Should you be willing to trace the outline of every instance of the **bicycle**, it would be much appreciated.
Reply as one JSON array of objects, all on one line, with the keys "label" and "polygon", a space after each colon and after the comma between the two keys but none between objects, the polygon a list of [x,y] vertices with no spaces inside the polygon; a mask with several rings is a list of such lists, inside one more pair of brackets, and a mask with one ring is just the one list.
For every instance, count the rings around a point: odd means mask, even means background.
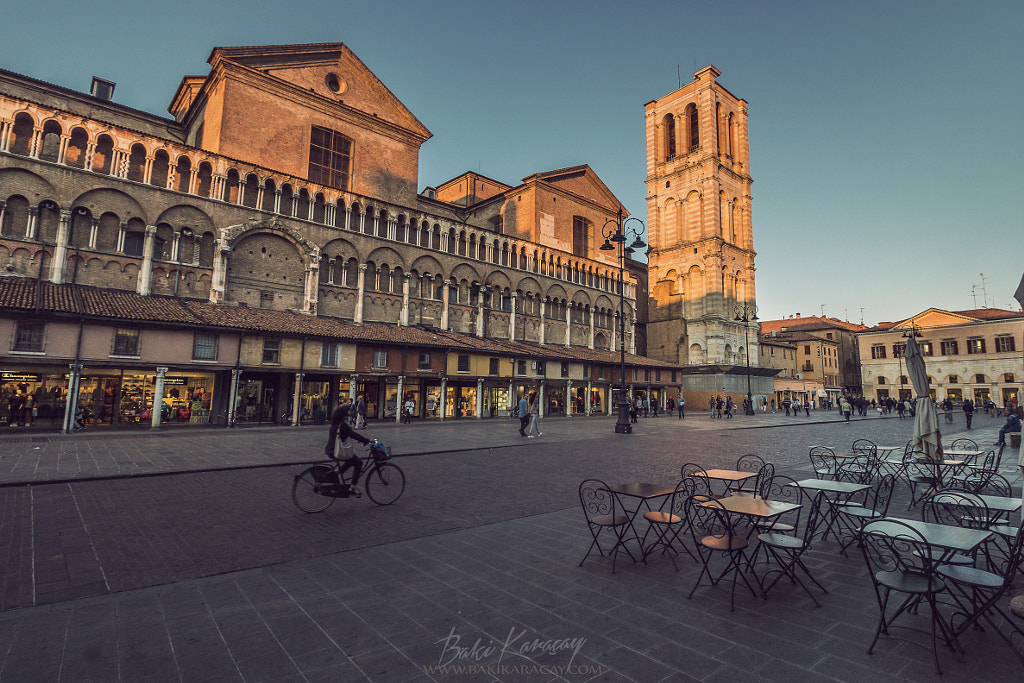
[{"label": "bicycle", "polygon": [[948,423],[953,423],[954,419],[952,410],[946,410],[944,411],[945,421]]},{"label": "bicycle", "polygon": [[[303,409],[300,414],[299,419],[299,425],[310,424],[313,422],[313,415],[311,411],[307,409]],[[291,410],[282,413],[279,419],[279,423],[283,425],[293,425],[293,414]]]},{"label": "bicycle", "polygon": [[[310,466],[295,476],[292,489],[292,501],[302,512],[313,513],[320,512],[328,508],[336,498],[350,498],[351,473],[347,472],[343,475],[340,468],[344,460],[331,455],[331,460]],[[391,456],[386,447],[375,439],[368,446],[368,453],[360,458],[362,462],[362,480],[367,496],[375,503],[382,506],[392,504],[400,498],[405,489],[405,476],[401,468],[389,461]]]},{"label": "bicycle", "polygon": [[238,426],[248,424],[248,419],[241,411],[236,411],[233,416],[229,416],[228,411],[226,410],[218,415],[216,422],[218,424],[225,424],[226,421],[231,426]]}]

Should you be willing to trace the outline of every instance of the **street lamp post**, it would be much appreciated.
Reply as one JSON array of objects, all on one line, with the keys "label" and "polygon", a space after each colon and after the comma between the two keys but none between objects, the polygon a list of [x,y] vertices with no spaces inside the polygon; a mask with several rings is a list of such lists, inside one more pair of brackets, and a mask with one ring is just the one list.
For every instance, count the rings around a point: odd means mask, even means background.
[{"label": "street lamp post", "polygon": [[748,326],[750,322],[757,323],[757,306],[753,303],[745,303],[741,305],[736,305],[734,321],[743,323],[744,333],[744,345],[746,360],[747,388],[748,388],[745,415],[754,415],[755,413],[752,402],[752,397],[750,377],[750,353],[748,337]]},{"label": "street lamp post", "polygon": [[[615,427],[615,433],[628,434],[633,431],[629,419],[629,402],[626,395],[625,362],[624,273],[624,261],[627,253],[631,254],[635,249],[642,249],[647,246],[640,238],[645,229],[643,222],[634,217],[623,218],[621,206],[615,219],[607,219],[602,229],[602,235],[605,239],[604,243],[599,249],[603,251],[616,251],[619,264],[619,321],[620,363],[620,398],[618,406],[618,418]],[[630,237],[635,238],[632,244],[627,247],[626,242]],[[635,221],[640,227],[629,227],[630,221]]]}]

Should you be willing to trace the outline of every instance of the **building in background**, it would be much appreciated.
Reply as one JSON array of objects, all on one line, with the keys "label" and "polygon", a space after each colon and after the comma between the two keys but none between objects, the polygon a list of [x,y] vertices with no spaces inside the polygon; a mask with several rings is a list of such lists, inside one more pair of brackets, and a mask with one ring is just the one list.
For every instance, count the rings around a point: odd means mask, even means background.
[{"label": "building in background", "polygon": [[[418,192],[418,154],[431,133],[343,43],[214,48],[208,75],[184,77],[169,104],[170,119],[116,104],[113,84],[97,78],[87,94],[0,69],[0,273],[12,283],[0,305],[13,336],[0,359],[0,372],[36,378],[62,378],[65,393],[84,380],[75,400],[106,400],[105,423],[117,423],[122,402],[144,381],[155,387],[160,366],[177,378],[209,373],[189,386],[189,396],[210,394],[207,415],[246,403],[271,417],[334,404],[346,393],[366,393],[381,418],[402,392],[420,396],[420,417],[495,415],[515,398],[501,371],[562,390],[553,406],[571,407],[593,368],[602,392],[609,393],[620,344],[635,358],[638,282],[629,270],[621,283],[616,259],[601,250],[601,229],[623,206],[587,165],[530,175],[517,184],[505,184],[471,172]],[[642,390],[663,400],[669,394],[672,363],[646,361],[627,370],[626,381],[662,383]],[[439,345],[475,349],[487,362],[440,357],[413,328],[438,336]],[[74,348],[53,342],[57,319],[83,329]],[[154,341],[170,331],[199,345],[183,356]],[[28,309],[35,325],[22,329],[18,322]],[[348,356],[329,344],[355,343]],[[614,399],[606,394],[596,412],[606,412]],[[511,370],[521,360],[530,364],[526,375]],[[479,348],[487,339],[512,346]],[[430,358],[413,364],[408,354]]]},{"label": "building in background", "polygon": [[[834,399],[838,393],[856,397],[863,395],[859,348],[856,337],[857,332],[868,329],[863,325],[824,316],[803,317],[798,313],[787,318],[760,321],[762,335],[773,335],[780,339],[795,339],[792,335],[797,333],[828,342],[835,342],[835,346],[826,345],[827,353],[820,362],[808,352],[803,360],[815,368],[811,373]],[[833,347],[836,355],[831,356]]]},{"label": "building in background", "polygon": [[930,395],[939,402],[948,398],[958,405],[970,397],[979,406],[990,399],[1000,408],[1017,396],[1022,378],[1021,338],[1024,333],[1024,313],[992,308],[956,311],[931,308],[910,318],[894,323],[883,323],[856,334],[860,348],[863,387],[867,398],[878,400],[886,398],[913,398],[914,392],[903,358],[909,336],[916,331],[930,381]]},{"label": "building in background", "polygon": [[721,72],[709,65],[694,74],[694,80],[671,93],[647,103],[645,112],[649,238],[649,312],[646,329],[648,355],[683,366],[683,384],[687,400],[706,405],[706,396],[720,393],[747,394],[748,360],[753,394],[772,394],[772,372],[759,367],[757,323],[745,331],[740,308],[756,304],[747,104],[716,81]]}]

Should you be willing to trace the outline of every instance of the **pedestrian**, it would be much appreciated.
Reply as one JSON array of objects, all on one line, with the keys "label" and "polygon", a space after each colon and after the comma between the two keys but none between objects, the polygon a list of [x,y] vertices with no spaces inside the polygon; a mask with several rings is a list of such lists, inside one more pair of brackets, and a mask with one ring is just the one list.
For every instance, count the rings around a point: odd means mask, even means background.
[{"label": "pedestrian", "polygon": [[798,416],[800,407],[800,403],[799,399],[794,398],[791,403],[791,407],[793,412],[793,416]]},{"label": "pedestrian", "polygon": [[658,400],[653,398],[650,402],[651,417],[656,418],[658,414]]},{"label": "pedestrian", "polygon": [[714,397],[709,397],[709,410],[711,419],[715,419],[715,410],[716,402]]},{"label": "pedestrian", "polygon": [[804,402],[803,406],[804,406],[805,413],[807,417],[810,417],[810,402]]},{"label": "pedestrian", "polygon": [[411,424],[412,415],[415,411],[415,402],[412,397],[412,395],[409,395],[404,405],[403,414],[403,422],[406,424]]},{"label": "pedestrian", "polygon": [[972,420],[975,407],[973,401],[969,398],[964,400],[962,408],[965,415],[966,423],[968,431],[972,428]]},{"label": "pedestrian", "polygon": [[680,394],[677,401],[678,419],[683,419],[684,417],[685,400]]},{"label": "pedestrian", "polygon": [[356,420],[355,429],[362,429],[366,427],[367,406],[365,398],[363,394],[359,394],[357,398],[356,406]]},{"label": "pedestrian", "polygon": [[725,411],[726,419],[732,419],[732,414],[734,407],[731,397],[727,396],[725,404]]},{"label": "pedestrian", "polygon": [[722,419],[723,410],[725,403],[721,395],[717,395],[715,403],[716,411],[716,415],[717,419]]},{"label": "pedestrian", "polygon": [[629,411],[630,423],[637,423],[637,418],[639,413],[638,406],[638,400],[630,403],[629,406]]},{"label": "pedestrian", "polygon": [[533,438],[543,436],[539,429],[539,402],[536,393],[531,393],[529,405],[530,420],[528,432],[528,438]]},{"label": "pedestrian", "polygon": [[842,397],[839,404],[841,412],[845,419],[846,424],[850,423],[852,408],[849,402],[846,397]]},{"label": "pedestrian", "polygon": [[998,439],[995,445],[1001,446],[1005,446],[1005,434],[1010,433],[1016,433],[1021,431],[1021,421],[1016,411],[1013,411],[1008,413],[1006,422],[1003,427],[999,430]]},{"label": "pedestrian", "polygon": [[517,415],[520,421],[519,432],[522,437],[527,437],[525,430],[530,423],[529,404],[523,392],[519,394],[518,408]]},{"label": "pedestrian", "polygon": [[675,398],[670,396],[667,401],[666,409],[669,414],[675,410]]},{"label": "pedestrian", "polygon": [[897,403],[896,409],[897,413],[899,419],[904,419],[904,415],[905,409],[903,401],[902,400]]},{"label": "pedestrian", "polygon": [[782,403],[785,409],[785,416],[789,416],[790,414],[790,410],[792,403],[792,401],[788,399],[784,399]]},{"label": "pedestrian", "polygon": [[[774,398],[772,398],[770,404],[771,402],[771,412],[774,414],[776,411],[776,402]],[[788,409],[787,412],[788,414]]]}]

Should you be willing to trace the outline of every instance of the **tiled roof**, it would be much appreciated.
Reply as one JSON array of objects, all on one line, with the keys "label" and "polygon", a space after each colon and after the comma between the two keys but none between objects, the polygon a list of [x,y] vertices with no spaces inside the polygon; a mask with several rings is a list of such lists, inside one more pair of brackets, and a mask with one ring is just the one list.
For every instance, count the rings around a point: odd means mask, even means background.
[{"label": "tiled roof", "polygon": [[[548,359],[614,364],[620,361],[620,353],[607,350],[486,338],[434,328],[371,322],[358,325],[341,319],[284,311],[262,309],[234,304],[214,304],[207,301],[159,296],[142,296],[132,292],[69,284],[60,285],[26,278],[0,278],[0,311],[16,312],[35,311],[45,313],[176,326],[197,326],[242,332],[327,338],[345,341],[409,345]],[[626,363],[642,367],[675,368],[674,364],[626,353]]]},{"label": "tiled roof", "polygon": [[761,333],[781,332],[783,327],[789,331],[800,329],[809,329],[814,330],[839,328],[854,332],[862,331],[866,329],[864,325],[827,317],[810,316],[795,318],[786,318],[775,320],[763,320],[759,321]]}]

